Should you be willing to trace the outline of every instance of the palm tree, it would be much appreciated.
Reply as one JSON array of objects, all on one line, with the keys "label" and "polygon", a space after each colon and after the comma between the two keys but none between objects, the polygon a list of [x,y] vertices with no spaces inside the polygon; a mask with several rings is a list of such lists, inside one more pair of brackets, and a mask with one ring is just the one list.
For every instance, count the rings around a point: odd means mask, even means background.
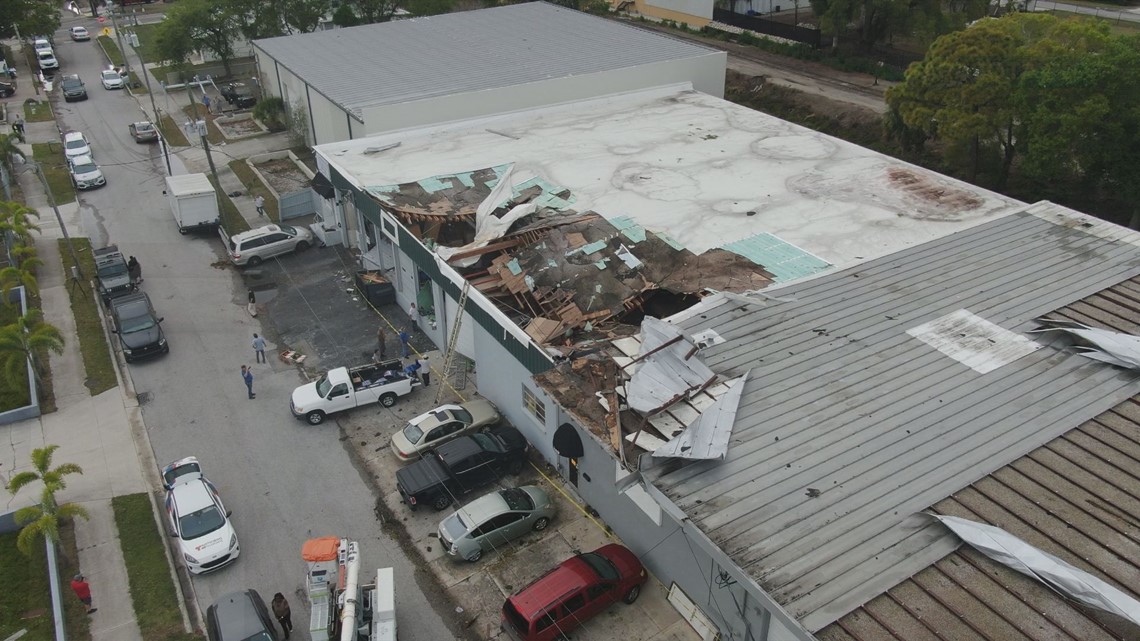
[{"label": "palm tree", "polygon": [[34,449],[31,456],[34,471],[21,472],[13,476],[8,483],[9,492],[13,495],[32,482],[39,481],[44,484],[39,504],[17,510],[15,517],[17,523],[24,526],[17,537],[17,547],[25,554],[31,554],[31,543],[41,536],[54,543],[59,537],[59,523],[61,519],[78,517],[89,518],[87,511],[81,506],[73,503],[58,504],[55,497],[56,492],[66,488],[66,475],[83,473],[81,467],[73,463],[65,463],[53,468],[51,466],[54,453],[59,445],[49,445],[43,448]]},{"label": "palm tree", "polygon": [[18,286],[22,286],[30,292],[38,291],[38,282],[35,276],[34,269],[43,265],[42,261],[36,257],[34,247],[21,247],[12,251],[17,264],[0,268],[0,298],[4,304],[16,304],[15,300],[10,299],[9,295],[12,289]]},{"label": "palm tree", "polygon": [[17,144],[17,139],[11,135],[0,135],[0,164],[11,173],[13,169],[13,156],[20,157],[22,163],[24,158],[24,154],[19,148]]},{"label": "palm tree", "polygon": [[57,328],[42,321],[42,313],[36,309],[32,309],[17,319],[15,323],[0,328],[0,367],[6,380],[11,384],[18,384],[22,377],[25,365],[30,363],[37,381],[42,388],[42,369],[37,354],[43,350],[49,350],[57,354],[62,354],[64,342],[63,336]]}]

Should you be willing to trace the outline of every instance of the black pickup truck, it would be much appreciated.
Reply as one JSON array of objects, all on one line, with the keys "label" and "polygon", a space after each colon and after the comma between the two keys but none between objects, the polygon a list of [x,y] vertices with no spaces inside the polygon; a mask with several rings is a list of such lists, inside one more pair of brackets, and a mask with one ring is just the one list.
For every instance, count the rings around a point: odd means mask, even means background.
[{"label": "black pickup truck", "polygon": [[106,247],[94,250],[93,254],[95,259],[97,284],[99,293],[105,305],[109,307],[112,299],[130,294],[136,290],[136,286],[132,282],[128,272],[127,261],[115,245],[111,245]]},{"label": "black pickup truck", "polygon": [[429,451],[418,461],[397,471],[397,485],[402,501],[414,510],[421,505],[429,505],[438,511],[450,506],[453,499],[497,480],[506,473],[519,474],[526,460],[529,446],[525,438],[517,429],[507,426],[497,426],[487,431],[458,438]]}]

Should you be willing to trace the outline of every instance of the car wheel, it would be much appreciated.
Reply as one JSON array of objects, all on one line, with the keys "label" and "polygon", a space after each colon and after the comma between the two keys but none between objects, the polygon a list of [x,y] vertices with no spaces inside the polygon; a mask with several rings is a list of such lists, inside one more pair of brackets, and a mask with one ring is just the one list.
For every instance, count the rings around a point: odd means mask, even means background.
[{"label": "car wheel", "polygon": [[263,262],[261,257],[257,256],[253,256],[247,261],[247,265],[251,267],[255,267],[259,265]]},{"label": "car wheel", "polygon": [[310,412],[305,416],[309,424],[313,425],[317,425],[321,424],[325,420],[325,416],[323,412],[314,410]]},{"label": "car wheel", "polygon": [[386,407],[390,407],[394,406],[397,400],[397,395],[391,392],[383,394],[379,397],[379,402],[382,406]]},{"label": "car wheel", "polygon": [[635,585],[625,594],[623,598],[623,602],[627,604],[633,604],[638,598],[640,594],[641,586],[639,585]]},{"label": "car wheel", "polygon": [[482,552],[481,548],[476,550],[466,557],[466,560],[473,563],[478,561],[482,557]]},{"label": "car wheel", "polygon": [[310,244],[306,241],[299,241],[296,246],[296,252],[302,252],[309,248]]},{"label": "car wheel", "polygon": [[520,474],[523,468],[523,460],[517,460],[510,465],[509,470],[510,475],[516,475]]},{"label": "car wheel", "polygon": [[549,523],[549,519],[546,517],[540,517],[532,526],[534,531],[542,531],[547,527]]},{"label": "car wheel", "polygon": [[449,496],[445,495],[437,495],[432,501],[432,507],[437,511],[441,511],[447,508],[452,504]]},{"label": "car wheel", "polygon": [[186,228],[182,227],[179,228],[179,233],[183,235],[185,235],[187,232]]}]

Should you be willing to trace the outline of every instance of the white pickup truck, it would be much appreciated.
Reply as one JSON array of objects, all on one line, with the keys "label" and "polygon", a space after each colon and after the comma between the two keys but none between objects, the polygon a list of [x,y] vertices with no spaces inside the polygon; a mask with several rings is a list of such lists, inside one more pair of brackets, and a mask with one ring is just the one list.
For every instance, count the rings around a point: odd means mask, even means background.
[{"label": "white pickup truck", "polygon": [[388,361],[351,368],[343,367],[332,369],[315,381],[296,388],[291,395],[291,411],[296,418],[305,420],[314,426],[322,423],[327,415],[344,410],[375,403],[388,407],[394,405],[398,397],[408,394],[422,383],[417,377],[406,375],[399,360]]}]

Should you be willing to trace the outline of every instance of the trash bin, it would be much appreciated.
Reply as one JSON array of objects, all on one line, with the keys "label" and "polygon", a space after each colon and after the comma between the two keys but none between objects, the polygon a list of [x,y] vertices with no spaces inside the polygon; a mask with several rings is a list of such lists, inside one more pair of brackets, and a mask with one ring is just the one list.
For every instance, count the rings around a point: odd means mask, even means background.
[{"label": "trash bin", "polygon": [[356,272],[355,283],[357,288],[372,306],[377,307],[388,304],[394,304],[396,300],[395,289],[382,272],[377,270]]}]

